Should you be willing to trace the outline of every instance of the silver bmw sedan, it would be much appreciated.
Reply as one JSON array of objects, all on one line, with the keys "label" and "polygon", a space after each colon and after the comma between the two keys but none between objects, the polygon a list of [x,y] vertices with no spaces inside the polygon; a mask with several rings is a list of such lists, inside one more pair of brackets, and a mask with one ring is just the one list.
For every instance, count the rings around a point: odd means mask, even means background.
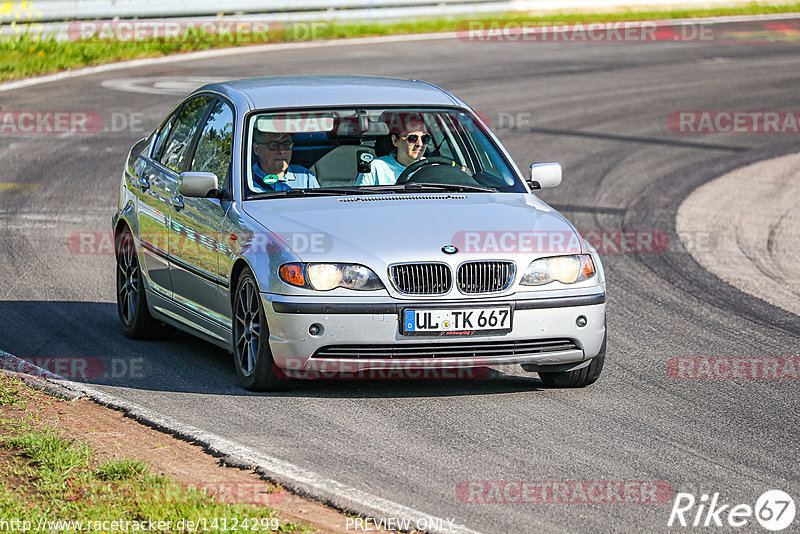
[{"label": "silver bmw sedan", "polygon": [[133,338],[152,337],[174,326],[232,351],[239,383],[248,390],[277,390],[303,378],[472,378],[494,365],[519,364],[550,387],[583,387],[598,380],[606,354],[605,278],[598,254],[564,217],[536,197],[532,191],[561,183],[561,166],[555,163],[533,164],[526,180],[488,126],[465,102],[437,87],[421,81],[349,76],[297,76],[248,79],[207,85],[195,91],[172,110],[151,135],[132,146],[122,175],[118,208],[114,218],[118,311],[124,334]]}]

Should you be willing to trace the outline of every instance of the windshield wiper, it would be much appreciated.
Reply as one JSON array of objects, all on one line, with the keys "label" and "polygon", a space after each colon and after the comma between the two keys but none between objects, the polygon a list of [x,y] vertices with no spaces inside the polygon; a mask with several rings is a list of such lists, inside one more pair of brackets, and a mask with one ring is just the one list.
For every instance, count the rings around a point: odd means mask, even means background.
[{"label": "windshield wiper", "polygon": [[423,183],[416,183],[410,182],[402,185],[386,185],[366,186],[350,188],[323,188],[293,189],[255,193],[250,195],[247,199],[262,199],[282,197],[300,197],[381,194],[388,192],[397,193],[427,191],[470,192],[498,192],[496,188],[490,187],[455,184]]},{"label": "windshield wiper", "polygon": [[476,186],[460,184],[426,183],[409,182],[405,184],[399,185],[369,186],[367,189],[397,192],[437,191],[460,192],[497,192],[498,190],[492,187]]},{"label": "windshield wiper", "polygon": [[376,191],[363,190],[359,188],[309,188],[307,189],[293,189],[262,192],[251,194],[247,199],[260,199],[280,197],[300,197],[323,196],[356,195],[354,194],[374,194]]}]

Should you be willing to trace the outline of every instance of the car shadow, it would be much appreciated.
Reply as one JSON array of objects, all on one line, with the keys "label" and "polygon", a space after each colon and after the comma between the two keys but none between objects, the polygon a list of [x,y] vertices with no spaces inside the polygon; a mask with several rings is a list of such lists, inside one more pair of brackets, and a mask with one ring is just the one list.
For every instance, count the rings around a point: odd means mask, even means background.
[{"label": "car shadow", "polygon": [[[238,385],[231,354],[226,351],[184,332],[176,331],[160,340],[130,340],[123,335],[119,325],[115,303],[44,301],[0,301],[0,315],[3,319],[3,328],[0,332],[0,368],[40,375],[30,364],[73,381],[93,385],[144,390],[240,396],[375,398],[433,397],[527,392],[542,389],[541,381],[532,374],[528,377],[518,366],[477,372],[471,377],[465,372],[463,378],[440,378],[436,375],[398,380],[392,374],[373,373],[370,378],[354,379],[325,378],[314,380],[294,380],[286,391],[257,393],[244,390]],[[2,350],[21,359],[26,363],[2,354]]]}]

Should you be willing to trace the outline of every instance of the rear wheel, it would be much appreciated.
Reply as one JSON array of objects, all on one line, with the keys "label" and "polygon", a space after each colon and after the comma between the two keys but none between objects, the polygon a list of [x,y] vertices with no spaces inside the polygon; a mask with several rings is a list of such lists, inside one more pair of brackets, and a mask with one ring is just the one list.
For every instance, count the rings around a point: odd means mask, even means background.
[{"label": "rear wheel", "polygon": [[238,279],[233,305],[233,350],[237,374],[240,385],[247,390],[256,391],[273,391],[285,389],[289,384],[288,380],[277,378],[275,364],[269,346],[269,333],[259,292],[254,275],[246,268]]},{"label": "rear wheel", "polygon": [[589,365],[577,370],[562,372],[538,372],[539,376],[544,385],[549,387],[576,388],[584,387],[592,384],[598,379],[602,371],[604,364],[606,348],[606,342],[605,337],[600,351],[591,361]]},{"label": "rear wheel", "polygon": [[116,272],[116,281],[118,313],[123,332],[127,337],[135,339],[142,339],[155,337],[163,335],[168,328],[151,317],[147,304],[142,271],[139,263],[134,240],[130,230],[126,229],[117,235],[115,246],[117,267]]}]

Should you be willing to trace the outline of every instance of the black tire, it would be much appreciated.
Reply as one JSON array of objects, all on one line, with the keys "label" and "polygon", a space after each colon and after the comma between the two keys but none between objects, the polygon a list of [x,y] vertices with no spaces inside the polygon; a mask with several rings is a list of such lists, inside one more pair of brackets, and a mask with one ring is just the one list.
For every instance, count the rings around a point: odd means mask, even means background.
[{"label": "black tire", "polygon": [[126,229],[116,235],[115,243],[116,263],[116,281],[118,313],[122,329],[125,336],[134,339],[148,339],[164,336],[170,329],[152,317],[148,308],[144,286],[143,274],[139,263],[134,240],[130,230]]},{"label": "black tire", "polygon": [[245,269],[238,278],[233,303],[233,352],[238,380],[243,388],[252,391],[277,391],[286,389],[290,384],[288,380],[280,378],[275,374],[277,370],[269,346],[269,332],[256,281],[250,269]]},{"label": "black tire", "polygon": [[589,365],[577,370],[562,372],[538,372],[539,376],[543,384],[548,387],[569,388],[581,388],[593,384],[600,377],[604,364],[606,348],[606,340],[604,336],[604,340],[599,354],[592,359]]}]

